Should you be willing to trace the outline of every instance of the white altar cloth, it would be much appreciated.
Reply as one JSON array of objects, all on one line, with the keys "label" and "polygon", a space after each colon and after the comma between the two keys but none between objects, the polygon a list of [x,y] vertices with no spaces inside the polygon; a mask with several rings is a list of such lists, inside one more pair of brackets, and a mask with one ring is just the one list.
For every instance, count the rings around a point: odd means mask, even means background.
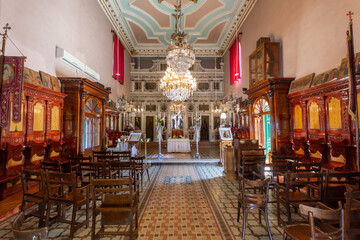
[{"label": "white altar cloth", "polygon": [[191,151],[190,146],[190,141],[188,138],[180,139],[174,138],[176,139],[168,139],[167,142],[167,152],[189,152]]}]

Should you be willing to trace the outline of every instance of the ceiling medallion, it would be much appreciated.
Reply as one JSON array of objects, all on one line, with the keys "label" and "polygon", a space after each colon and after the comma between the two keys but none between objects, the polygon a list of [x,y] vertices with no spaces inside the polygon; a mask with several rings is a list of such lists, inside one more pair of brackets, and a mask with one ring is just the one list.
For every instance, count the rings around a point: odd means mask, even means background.
[{"label": "ceiling medallion", "polygon": [[160,88],[168,98],[174,101],[183,101],[190,97],[196,89],[196,81],[191,75],[189,71],[191,67],[195,62],[195,54],[190,44],[185,41],[187,34],[182,31],[181,24],[182,26],[181,18],[183,15],[181,12],[181,1],[178,1],[178,5],[175,5],[175,10],[176,14],[172,14],[176,21],[175,26],[175,31],[170,37],[175,41],[170,44],[167,50],[166,60],[168,67],[165,73],[165,75],[160,81]]}]

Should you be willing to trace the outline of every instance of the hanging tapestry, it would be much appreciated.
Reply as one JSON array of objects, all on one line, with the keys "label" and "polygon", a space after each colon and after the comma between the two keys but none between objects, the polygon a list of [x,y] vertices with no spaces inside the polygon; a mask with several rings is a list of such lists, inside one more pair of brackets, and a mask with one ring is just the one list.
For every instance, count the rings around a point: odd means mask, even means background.
[{"label": "hanging tapestry", "polygon": [[241,81],[242,75],[242,65],[241,48],[241,44],[239,38],[237,38],[234,43],[230,49],[230,83],[231,85],[235,83],[236,82]]},{"label": "hanging tapestry", "polygon": [[124,49],[119,39],[115,33],[114,32],[113,39],[113,71],[112,75],[114,79],[118,80],[121,83],[119,84],[124,84]]},{"label": "hanging tapestry", "polygon": [[7,127],[9,120],[9,113],[10,95],[12,95],[12,108],[13,106],[12,113],[12,118],[13,122],[17,122],[21,121],[21,116],[22,94],[22,87],[24,67],[24,57],[5,57],[3,73],[2,88],[1,98],[0,123],[0,127]]}]

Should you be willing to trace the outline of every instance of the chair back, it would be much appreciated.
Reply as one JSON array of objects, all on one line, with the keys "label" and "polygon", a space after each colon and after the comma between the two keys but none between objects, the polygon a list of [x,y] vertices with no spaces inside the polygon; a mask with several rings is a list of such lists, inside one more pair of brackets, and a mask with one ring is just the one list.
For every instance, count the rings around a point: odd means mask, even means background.
[{"label": "chair back", "polygon": [[[101,179],[91,178],[91,188],[93,203],[93,208],[96,212],[96,208],[100,212],[106,208],[115,208],[112,210],[116,211],[116,207],[120,208],[122,204],[128,204],[130,208],[134,207],[136,204],[136,198],[138,190],[134,191],[133,184],[134,181],[131,176],[123,178],[117,179]],[[100,200],[104,203],[100,206],[95,203]]]},{"label": "chair back", "polygon": [[131,151],[114,151],[113,150],[112,155],[117,156],[118,156],[120,160],[127,161],[129,161],[131,156]]},{"label": "chair back", "polygon": [[25,220],[25,216],[24,212],[20,212],[16,217],[13,222],[12,225],[12,229],[14,237],[15,240],[37,240],[46,239],[48,235],[48,227],[39,228],[35,229],[23,229],[21,228]]},{"label": "chair back", "polygon": [[[300,172],[302,173],[288,171],[286,174],[284,184],[289,192],[290,189],[301,188],[306,187],[308,195],[312,195],[312,199],[315,201],[320,201],[321,199],[322,194],[323,190],[323,172],[318,173],[308,172]],[[317,190],[317,194],[315,194],[313,190]],[[311,192],[310,190],[310,186],[312,190]]]},{"label": "chair back", "polygon": [[323,202],[329,205],[333,205],[339,201],[345,204],[345,194],[348,188],[350,187],[355,189],[359,189],[360,179],[360,172],[332,172],[326,169],[324,183]]},{"label": "chair back", "polygon": [[41,161],[41,169],[50,171],[54,172],[58,172],[60,173],[62,172],[62,168],[61,163],[60,161]]},{"label": "chair back", "polygon": [[345,238],[348,239],[360,239],[360,191],[355,191],[350,188],[345,194],[346,198],[345,209]]},{"label": "chair back", "polygon": [[106,163],[114,161],[120,161],[120,157],[116,155],[100,155],[98,156],[97,157],[97,162],[106,162]]},{"label": "chair back", "polygon": [[[49,194],[48,198],[51,200],[64,200],[62,196],[66,194],[71,194],[73,195],[73,199],[76,203],[77,199],[76,191],[76,177],[74,173],[61,173],[51,172],[48,170],[45,171],[46,181],[47,191]],[[55,193],[54,189],[60,189],[60,191]],[[55,194],[50,194],[53,193]]]},{"label": "chair back", "polygon": [[[337,209],[332,210],[328,209],[323,209],[300,204],[299,206],[300,212],[301,214],[308,215],[312,240],[328,239],[337,240],[344,240],[344,209],[342,209],[342,206],[340,202],[339,204],[339,208]],[[320,219],[323,220],[332,220],[339,221],[340,223],[340,229],[336,230],[332,232],[325,232],[327,233],[316,231],[314,218]]]},{"label": "chair back", "polygon": [[[246,178],[240,177],[239,176],[240,184],[240,191],[242,195],[242,199],[244,203],[245,203],[249,206],[266,206],[268,202],[269,198],[268,194],[269,190],[269,179],[262,180],[260,179],[254,180],[250,180]],[[252,193],[246,192],[246,189],[250,189],[255,189],[255,193]]]},{"label": "chair back", "polygon": [[106,162],[81,162],[78,169],[79,171],[78,176],[80,176],[81,184],[83,186],[89,184],[90,184],[90,179],[93,178],[105,178],[107,174],[107,171]]},{"label": "chair back", "polygon": [[291,168],[292,172],[304,173],[305,172],[312,172],[319,173],[321,170],[322,166],[321,162],[295,162],[291,164]]},{"label": "chair back", "polygon": [[93,151],[92,154],[92,159],[94,159],[94,161],[97,160],[98,157],[101,156],[107,155],[111,155],[111,151]]},{"label": "chair back", "polygon": [[44,172],[41,170],[27,170],[23,168],[21,168],[21,178],[23,193],[24,198],[27,196],[29,196],[37,198],[42,198],[46,197],[45,194],[42,196],[36,195],[31,191],[28,189],[36,184],[40,185],[39,186],[39,192],[46,192],[44,180],[45,176],[44,177]]}]

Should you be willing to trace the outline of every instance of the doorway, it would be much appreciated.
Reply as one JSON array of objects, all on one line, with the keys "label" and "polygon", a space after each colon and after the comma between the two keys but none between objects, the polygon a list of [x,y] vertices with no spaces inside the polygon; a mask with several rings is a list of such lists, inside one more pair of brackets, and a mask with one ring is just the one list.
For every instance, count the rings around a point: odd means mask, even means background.
[{"label": "doorway", "polygon": [[146,138],[150,138],[150,141],[153,141],[154,139],[154,116],[146,116]]},{"label": "doorway", "polygon": [[256,101],[253,107],[254,111],[254,115],[255,139],[257,139],[258,140],[260,145],[265,148],[265,152],[267,161],[268,161],[268,154],[271,150],[271,139],[270,118],[270,109],[268,103],[264,98],[260,98],[260,99]]},{"label": "doorway", "polygon": [[201,125],[200,136],[200,140],[209,140],[209,116],[202,116],[201,119]]}]

